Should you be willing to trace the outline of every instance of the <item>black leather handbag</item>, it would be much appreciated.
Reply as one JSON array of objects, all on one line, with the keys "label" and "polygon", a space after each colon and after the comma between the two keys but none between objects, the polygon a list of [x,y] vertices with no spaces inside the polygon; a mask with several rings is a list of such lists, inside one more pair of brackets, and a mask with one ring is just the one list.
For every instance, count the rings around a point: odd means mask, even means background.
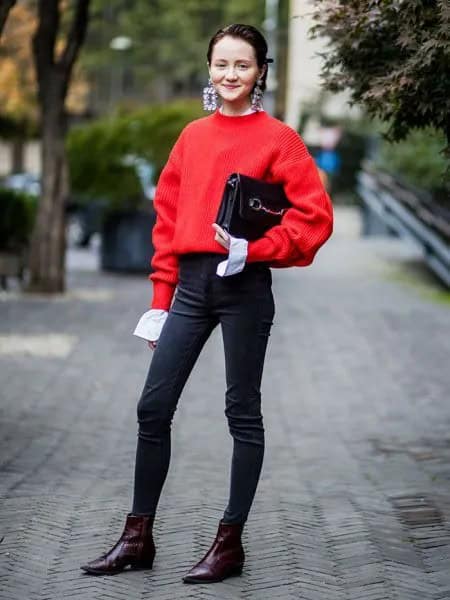
[{"label": "black leather handbag", "polygon": [[217,217],[216,223],[233,236],[251,241],[262,237],[267,230],[280,223],[283,215],[292,205],[287,198],[281,184],[270,183],[234,172],[227,179]]}]

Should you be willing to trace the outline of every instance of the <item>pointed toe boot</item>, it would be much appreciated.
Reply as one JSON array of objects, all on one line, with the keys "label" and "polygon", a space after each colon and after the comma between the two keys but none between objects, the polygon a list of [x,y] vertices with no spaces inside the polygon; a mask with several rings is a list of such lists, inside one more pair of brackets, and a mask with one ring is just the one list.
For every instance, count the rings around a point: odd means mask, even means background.
[{"label": "pointed toe boot", "polygon": [[241,541],[241,537],[243,529],[243,524],[227,524],[220,521],[216,537],[212,545],[206,554],[183,578],[183,583],[209,583],[218,582],[228,577],[235,575],[240,575],[244,564],[245,556]]},{"label": "pointed toe boot", "polygon": [[98,575],[112,575],[120,572],[129,566],[132,569],[152,569],[155,552],[152,530],[154,517],[146,516],[136,516],[128,513],[123,533],[120,538],[110,551],[96,559],[80,567],[84,571],[89,574]]}]

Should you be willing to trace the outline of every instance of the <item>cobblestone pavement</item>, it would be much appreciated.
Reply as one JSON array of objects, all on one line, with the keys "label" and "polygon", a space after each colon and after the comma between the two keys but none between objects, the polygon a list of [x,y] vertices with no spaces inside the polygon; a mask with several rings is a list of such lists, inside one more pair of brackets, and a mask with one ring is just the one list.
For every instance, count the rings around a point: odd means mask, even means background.
[{"label": "cobblestone pavement", "polygon": [[146,276],[119,276],[72,268],[65,298],[28,297],[12,291],[0,296],[1,417],[0,422],[0,559],[0,599],[40,600],[70,598],[93,599],[182,599],[437,600],[450,599],[450,304],[428,293],[434,283],[412,269],[409,251],[397,240],[357,240],[349,215],[338,210],[336,234],[310,268],[272,271],[277,311],[269,346],[263,385],[266,451],[261,481],[244,536],[247,560],[242,576],[209,586],[185,586],[180,577],[208,549],[227,498],[231,442],[224,415],[224,362],[219,328],[211,336],[184,391],[175,417],[171,468],[161,500],[155,534],[158,551],[153,571],[125,572],[114,577],[90,577],[81,573],[78,564],[106,550],[118,537],[130,506],[136,434],[135,406],[152,355],[144,342],[129,334],[151,297]]}]

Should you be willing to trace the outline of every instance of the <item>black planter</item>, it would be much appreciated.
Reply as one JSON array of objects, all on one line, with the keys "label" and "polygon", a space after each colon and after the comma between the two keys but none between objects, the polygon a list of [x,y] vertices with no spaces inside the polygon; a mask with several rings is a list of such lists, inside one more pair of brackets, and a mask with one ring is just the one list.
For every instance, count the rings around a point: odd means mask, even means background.
[{"label": "black planter", "polygon": [[125,211],[112,213],[106,216],[102,226],[101,263],[102,270],[125,272],[149,273],[151,269],[150,262],[154,251],[151,238],[152,230],[156,217],[154,211],[149,212],[143,211]]}]

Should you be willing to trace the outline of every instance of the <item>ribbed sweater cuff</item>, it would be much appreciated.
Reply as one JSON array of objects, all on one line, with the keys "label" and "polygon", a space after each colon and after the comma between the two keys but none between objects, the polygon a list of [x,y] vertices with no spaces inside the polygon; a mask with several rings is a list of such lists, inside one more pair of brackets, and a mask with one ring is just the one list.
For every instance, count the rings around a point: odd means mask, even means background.
[{"label": "ribbed sweater cuff", "polygon": [[249,242],[248,245],[247,262],[253,262],[269,260],[273,258],[274,247],[273,243],[270,239],[262,238],[257,240]]},{"label": "ribbed sweater cuff", "polygon": [[169,310],[175,290],[177,284],[172,284],[161,281],[153,281],[153,296],[151,304],[151,308],[156,309],[156,308],[160,309]]}]

